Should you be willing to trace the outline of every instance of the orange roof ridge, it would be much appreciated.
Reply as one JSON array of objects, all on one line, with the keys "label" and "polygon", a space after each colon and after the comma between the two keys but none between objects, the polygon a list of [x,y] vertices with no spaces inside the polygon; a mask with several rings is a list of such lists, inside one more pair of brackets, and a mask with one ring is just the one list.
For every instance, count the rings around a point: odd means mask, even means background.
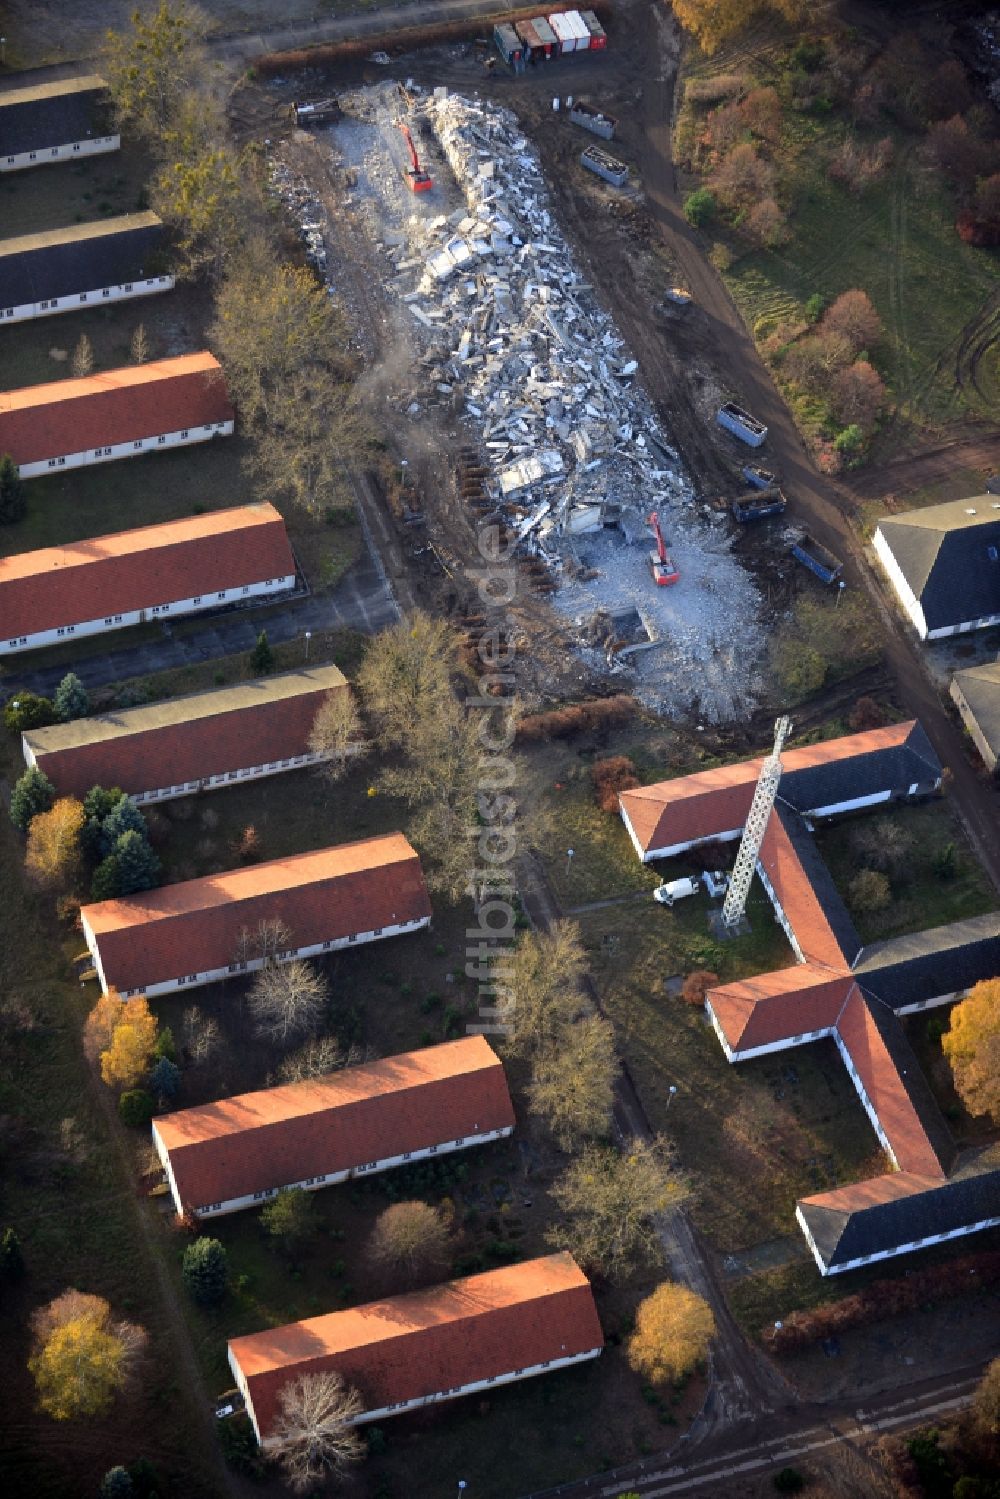
[{"label": "orange roof ridge", "polygon": [[333,1312],[230,1340],[229,1348],[247,1377],[282,1369],[289,1365],[391,1340],[412,1333],[478,1318],[494,1310],[512,1307],[568,1290],[589,1287],[589,1281],[570,1254],[565,1251],[470,1276],[341,1311]]},{"label": "orange roof ridge", "polygon": [[154,1122],[160,1138],[169,1151],[232,1134],[254,1131],[287,1120],[418,1087],[435,1081],[503,1066],[484,1036],[471,1036],[365,1063],[303,1081],[254,1091],[156,1117]]},{"label": "orange roof ridge", "polygon": [[0,415],[43,405],[71,400],[111,390],[132,388],[187,374],[217,371],[221,382],[223,369],[211,351],[204,350],[137,365],[125,366],[80,377],[74,377],[0,392]]},{"label": "orange roof ridge", "polygon": [[231,870],[83,907],[82,912],[95,936],[217,906],[226,906],[274,891],[285,891],[312,883],[417,858],[416,852],[402,832],[392,832]]},{"label": "orange roof ridge", "polygon": [[144,553],[152,549],[210,537],[242,528],[283,522],[281,514],[269,501],[253,501],[244,505],[229,507],[136,528],[0,558],[0,585],[16,579],[45,575],[56,569],[86,566],[110,558]]}]

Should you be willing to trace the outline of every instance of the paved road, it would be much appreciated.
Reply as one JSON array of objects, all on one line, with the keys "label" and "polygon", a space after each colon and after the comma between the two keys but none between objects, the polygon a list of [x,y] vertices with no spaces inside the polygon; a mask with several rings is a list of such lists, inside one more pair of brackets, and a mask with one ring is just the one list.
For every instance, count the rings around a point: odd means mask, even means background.
[{"label": "paved road", "polygon": [[[251,650],[261,629],[266,629],[271,645],[303,638],[306,630],[316,633],[340,630],[353,630],[372,635],[397,620],[400,611],[381,564],[366,546],[364,553],[332,590],[265,608],[221,613],[187,624],[183,630],[164,622],[159,638],[129,646],[127,632],[94,640],[94,656],[71,662],[71,668],[89,689]],[[65,664],[37,669],[8,667],[4,680],[4,696],[14,689],[28,690],[50,696],[69,667]]]},{"label": "paved road", "polygon": [[860,1448],[879,1435],[912,1429],[962,1410],[981,1378],[983,1366],[979,1364],[920,1382],[904,1395],[889,1390],[859,1406],[834,1409],[813,1406],[750,1429],[720,1437],[695,1453],[683,1439],[671,1453],[624,1466],[616,1470],[533,1494],[527,1499],[616,1499],[625,1491],[638,1493],[641,1499],[662,1499],[681,1494],[717,1493],[738,1478],[756,1478],[842,1444]]}]

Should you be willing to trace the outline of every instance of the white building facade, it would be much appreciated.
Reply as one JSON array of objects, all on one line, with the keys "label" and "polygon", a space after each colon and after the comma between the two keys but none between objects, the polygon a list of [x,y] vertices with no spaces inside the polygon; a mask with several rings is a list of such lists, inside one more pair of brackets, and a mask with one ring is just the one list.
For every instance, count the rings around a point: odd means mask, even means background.
[{"label": "white building facade", "polygon": [[154,1121],[152,1129],[155,1148],[167,1177],[175,1207],[179,1216],[189,1209],[199,1218],[215,1217],[260,1206],[283,1190],[300,1189],[313,1191],[359,1177],[372,1175],[418,1161],[489,1143],[511,1135],[514,1127],[508,1126],[439,1142],[423,1148],[295,1181],[285,1182],[255,1193],[204,1205],[184,1204],[176,1182],[167,1148],[159,1135]]},{"label": "white building facade", "polygon": [[235,423],[230,419],[169,432],[153,434],[126,442],[52,457],[20,465],[21,478],[36,477],[64,470],[138,456],[144,452],[196,444],[220,436],[232,435]]},{"label": "white building facade", "polygon": [[120,148],[120,135],[116,133],[92,137],[14,154],[0,154],[0,173],[9,173],[33,167],[67,161],[115,151]]},{"label": "white building facade", "polygon": [[[106,286],[16,306],[0,306],[0,324],[15,323],[58,314],[78,311],[82,308],[102,305],[144,297],[167,291],[175,287],[174,275],[160,275],[117,285]],[[0,298],[4,288],[0,284]]]},{"label": "white building facade", "polygon": [[[176,976],[169,979],[119,991],[122,1000],[141,994],[152,997],[201,986],[259,970],[264,966],[264,958],[232,961],[223,967]],[[286,962],[298,958],[316,957],[334,951],[416,931],[430,925],[430,915],[368,931],[363,931],[275,954],[273,961]],[[99,949],[99,941],[90,927],[85,914],[81,918],[83,934],[103,991],[107,993],[110,986],[106,978]],[[138,931],[135,940],[142,941]]]},{"label": "white building facade", "polygon": [[86,637],[170,617],[177,617],[220,607],[224,605],[287,592],[295,586],[295,575],[291,574],[253,583],[220,589],[201,595],[167,602],[142,609],[109,614],[101,619],[71,622],[31,634],[0,639],[0,657],[57,643],[65,639]]}]

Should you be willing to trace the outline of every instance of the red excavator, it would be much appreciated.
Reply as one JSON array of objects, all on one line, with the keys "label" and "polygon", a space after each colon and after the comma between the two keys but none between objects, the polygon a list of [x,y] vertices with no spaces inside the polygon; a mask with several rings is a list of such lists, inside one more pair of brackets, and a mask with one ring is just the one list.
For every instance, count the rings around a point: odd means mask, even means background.
[{"label": "red excavator", "polygon": [[649,554],[653,577],[658,586],[666,586],[678,582],[680,574],[667,549],[661,532],[658,513],[654,511],[647,517],[647,523],[652,529],[656,542],[656,549]]},{"label": "red excavator", "polygon": [[406,172],[406,181],[413,192],[427,191],[433,187],[433,178],[421,168],[416,149],[408,126],[403,121],[397,121],[397,125],[404,137],[408,147],[411,165]]}]

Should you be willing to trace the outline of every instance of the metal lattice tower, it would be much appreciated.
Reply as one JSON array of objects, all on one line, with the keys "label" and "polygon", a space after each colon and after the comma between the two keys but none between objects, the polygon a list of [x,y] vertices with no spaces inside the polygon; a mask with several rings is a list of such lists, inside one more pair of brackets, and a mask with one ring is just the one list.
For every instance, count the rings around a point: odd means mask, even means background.
[{"label": "metal lattice tower", "polygon": [[763,763],[743,833],[722,912],[722,921],[727,928],[734,928],[743,918],[750,887],[760,849],[775,800],[782,773],[781,750],[791,730],[791,720],[783,715],[775,723],[774,745],[771,754]]}]

